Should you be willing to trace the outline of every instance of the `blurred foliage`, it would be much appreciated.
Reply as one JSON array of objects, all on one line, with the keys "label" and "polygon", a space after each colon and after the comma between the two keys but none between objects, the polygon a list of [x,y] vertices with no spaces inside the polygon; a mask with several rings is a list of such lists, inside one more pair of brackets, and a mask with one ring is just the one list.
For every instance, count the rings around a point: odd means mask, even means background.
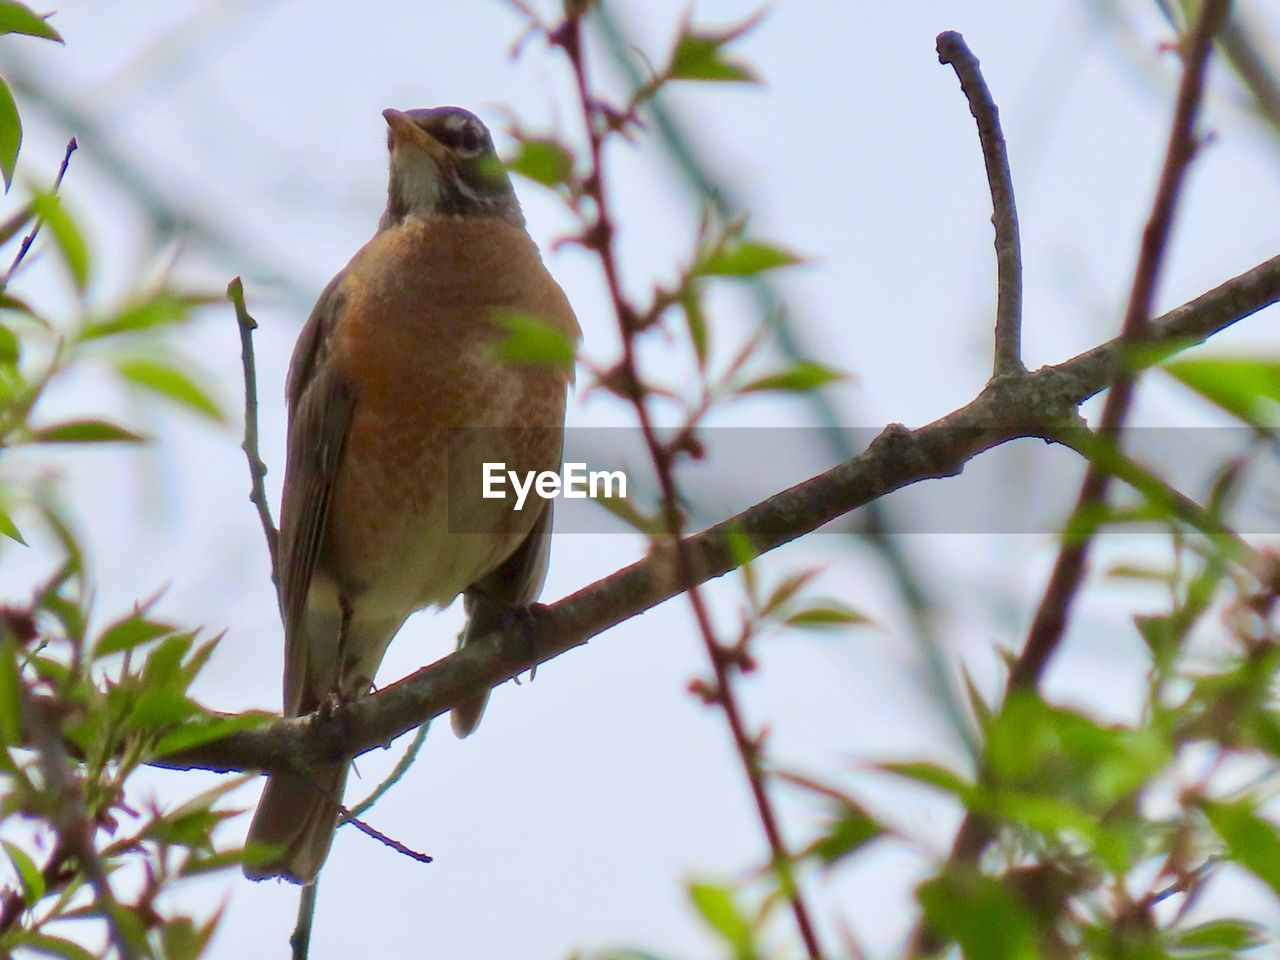
[{"label": "blurred foliage", "polygon": [[[148,442],[139,430],[87,413],[53,421],[43,414],[45,396],[81,373],[107,374],[129,393],[162,398],[203,417],[223,420],[194,367],[172,351],[171,338],[209,297],[160,285],[138,291],[121,304],[104,309],[92,305],[93,257],[73,213],[62,204],[55,188],[8,195],[0,242],[12,251],[10,265],[0,277],[0,451],[0,528],[7,552],[19,551],[52,569],[26,599],[7,597],[0,609],[0,813],[7,838],[2,844],[9,867],[0,903],[0,956],[22,951],[76,959],[101,955],[189,960],[203,954],[218,917],[196,918],[160,900],[184,880],[239,862],[241,853],[216,847],[213,832],[232,812],[218,804],[239,777],[173,807],[131,795],[131,778],[144,764],[173,752],[260,722],[259,716],[216,716],[192,699],[189,690],[219,641],[157,617],[149,600],[97,629],[88,565],[68,517],[62,513],[57,475],[34,480],[19,464],[36,462],[43,445],[72,450],[104,443],[141,445]],[[46,251],[60,260],[74,309],[71,316],[52,318],[21,294],[24,268]],[[0,171],[9,186],[21,145],[21,120],[7,85],[0,79]],[[19,2],[0,2],[0,32],[60,41],[52,25]],[[57,182],[66,174],[76,143],[72,140]]]}]

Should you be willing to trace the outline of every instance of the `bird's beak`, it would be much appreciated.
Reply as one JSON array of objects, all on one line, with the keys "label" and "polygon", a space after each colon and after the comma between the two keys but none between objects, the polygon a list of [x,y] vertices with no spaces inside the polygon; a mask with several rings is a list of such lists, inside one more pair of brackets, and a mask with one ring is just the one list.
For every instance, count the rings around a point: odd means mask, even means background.
[{"label": "bird's beak", "polygon": [[406,113],[392,108],[383,110],[383,115],[391,131],[395,145],[413,146],[421,150],[437,161],[447,159],[447,149],[437,140],[416,124]]}]

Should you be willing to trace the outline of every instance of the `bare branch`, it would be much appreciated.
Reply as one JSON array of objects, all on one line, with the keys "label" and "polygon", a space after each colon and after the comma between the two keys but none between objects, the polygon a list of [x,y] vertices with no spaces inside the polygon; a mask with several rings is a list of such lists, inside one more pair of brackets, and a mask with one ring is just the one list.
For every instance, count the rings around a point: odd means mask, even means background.
[{"label": "bare branch", "polygon": [[292,960],[307,960],[318,893],[319,878],[310,884],[303,886],[300,891],[299,906],[294,930],[289,939]]},{"label": "bare branch", "polygon": [[345,806],[339,805],[341,819],[339,826],[343,823],[350,823],[363,833],[399,853],[411,859],[424,864],[433,862],[433,858],[429,855],[415,850],[375,828],[360,818]]},{"label": "bare branch", "polygon": [[937,35],[936,47],[940,64],[950,64],[955,71],[976,122],[993,204],[992,222],[995,230],[995,247],[997,258],[997,305],[994,338],[994,376],[1017,375],[1027,372],[1021,356],[1022,296],[1022,265],[1018,219],[1007,149],[1000,123],[998,109],[982,74],[979,61],[968,47],[961,33],[948,31]]},{"label": "bare branch", "polygon": [[[196,767],[215,770],[302,770],[314,763],[347,758],[376,748],[470,697],[483,685],[497,686],[682,592],[666,553],[659,553],[623,569],[544,609],[531,629],[521,625],[485,637],[360,701],[341,707],[327,720],[317,716],[283,719],[156,760],[157,765],[181,769]],[[1013,438],[1054,436],[1080,403],[1108,387],[1120,374],[1124,344],[1118,339],[1022,378],[992,382],[969,404],[918,430],[892,425],[861,455],[749,508],[735,518],[687,538],[686,545],[698,583],[720,576],[736,567],[729,536],[737,530],[749,537],[758,554],[772,550],[888,493],[921,480],[956,475],[973,456]],[[1152,323],[1151,340],[1185,348],[1280,300],[1280,255],[1181,306]],[[1139,362],[1155,363],[1153,354]]]},{"label": "bare branch", "polygon": [[252,333],[258,326],[256,320],[247,312],[241,279],[237,277],[228,284],[228,296],[234,305],[240,335],[245,397],[244,436],[242,447],[247,459],[251,480],[251,500],[256,508],[269,551],[273,583],[279,590],[278,549],[278,533],[272,519],[264,484],[267,469],[259,454],[257,409],[256,366],[252,342]]},{"label": "bare branch", "polygon": [[625,298],[615,256],[614,241],[615,232],[606,195],[602,149],[607,127],[597,122],[599,111],[590,91],[581,36],[583,5],[578,16],[571,16],[557,32],[557,41],[570,59],[589,145],[590,169],[583,181],[583,192],[592,200],[596,219],[585,232],[583,243],[597,255],[606,280],[623,347],[621,368],[628,382],[636,387],[629,395],[659,483],[665,532],[672,540],[677,583],[687,596],[715,678],[714,701],[723,712],[746,777],[770,851],[772,866],[789,905],[808,956],[814,960],[822,956],[815,926],[793,871],[792,857],[785,846],[778,817],[768,793],[761,764],[761,738],[749,734],[733,684],[733,671],[725,650],[716,637],[699,586],[689,548],[684,539],[684,521],[673,466],[673,454],[658,438],[648,408],[648,393],[643,384],[637,360],[635,310]]},{"label": "bare branch", "polygon": [[351,808],[351,818],[339,824],[354,821],[354,818],[360,817],[375,805],[390,788],[400,781],[416,760],[425,740],[430,726],[429,722],[420,726],[409,746],[391,771],[366,797]]},{"label": "bare branch", "polygon": [[[1117,346],[1122,362],[1103,407],[1098,433],[1109,443],[1119,436],[1130,407],[1136,373],[1127,362],[1133,346],[1152,338],[1150,319],[1156,287],[1183,182],[1196,148],[1194,126],[1203,92],[1205,74],[1213,37],[1227,18],[1231,0],[1206,0],[1184,56],[1185,63],[1163,167],[1150,216],[1143,234],[1133,282]],[[1073,605],[1087,572],[1091,538],[1088,534],[1063,542],[1022,651],[1010,671],[1005,694],[1036,687],[1052,655],[1060,646]],[[993,821],[970,812],[959,829],[948,864],[975,864],[997,831]],[[1074,517],[1104,503],[1111,476],[1097,461],[1090,461],[1078,495]],[[921,928],[913,953],[926,956],[936,953],[943,943],[933,930]]]},{"label": "bare branch", "polygon": [[[6,288],[18,268],[27,255],[39,233],[43,223],[43,219],[37,219],[30,231],[23,239],[15,257],[0,284],[0,290]],[[71,156],[79,146],[74,136],[68,141],[65,152],[52,189],[55,195],[60,188],[68,168]]]}]

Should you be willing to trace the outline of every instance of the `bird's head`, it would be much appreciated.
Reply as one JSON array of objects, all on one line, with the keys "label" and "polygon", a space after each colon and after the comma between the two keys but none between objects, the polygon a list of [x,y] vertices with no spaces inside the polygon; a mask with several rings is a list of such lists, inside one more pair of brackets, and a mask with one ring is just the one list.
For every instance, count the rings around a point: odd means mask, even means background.
[{"label": "bird's head", "polygon": [[490,133],[476,115],[456,106],[404,111],[389,109],[382,111],[388,125],[388,148],[390,152],[390,171],[387,207],[379,226],[382,230],[415,216],[445,215],[495,217],[523,227],[524,219],[509,176],[497,156]]}]

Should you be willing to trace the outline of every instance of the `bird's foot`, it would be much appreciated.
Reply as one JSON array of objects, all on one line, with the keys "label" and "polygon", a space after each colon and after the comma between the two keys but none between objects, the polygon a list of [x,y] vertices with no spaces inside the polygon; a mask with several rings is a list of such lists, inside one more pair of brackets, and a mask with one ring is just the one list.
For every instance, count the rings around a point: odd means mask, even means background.
[{"label": "bird's foot", "polygon": [[346,701],[341,695],[340,691],[335,688],[328,693],[319,703],[316,710],[317,717],[323,724],[331,721],[337,714],[340,708],[345,705]]}]

